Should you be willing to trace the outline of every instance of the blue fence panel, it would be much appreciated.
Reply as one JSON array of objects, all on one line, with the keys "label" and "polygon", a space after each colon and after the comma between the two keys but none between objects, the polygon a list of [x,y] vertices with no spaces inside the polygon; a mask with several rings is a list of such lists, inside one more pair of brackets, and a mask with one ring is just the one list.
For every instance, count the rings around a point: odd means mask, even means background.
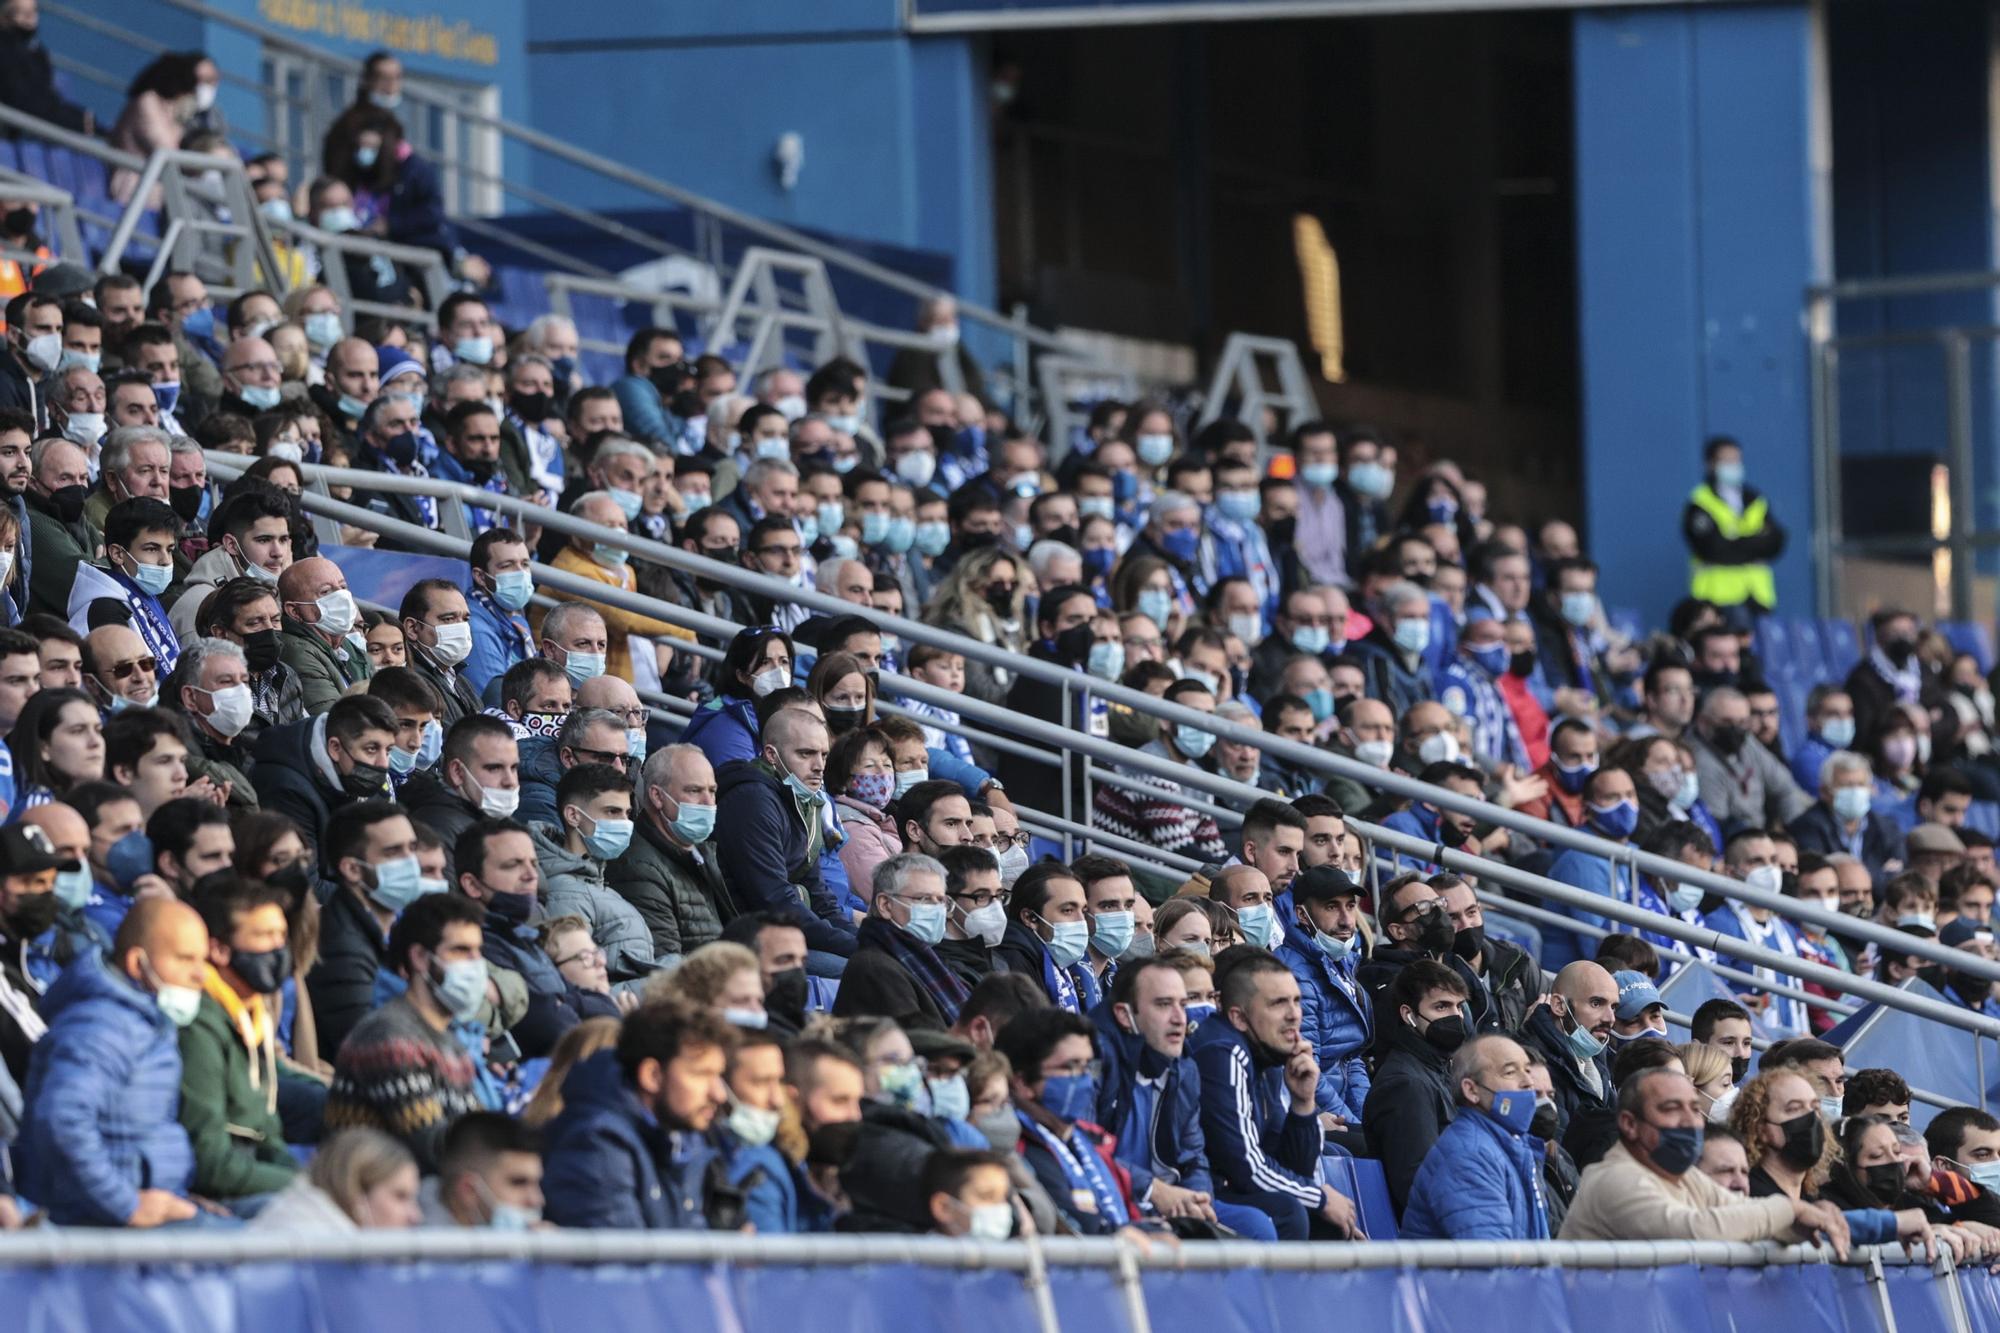
[{"label": "blue fence panel", "polygon": [[1953,1333],[1957,1327],[1945,1285],[1934,1279],[1926,1266],[1888,1266],[1884,1271],[1885,1281],[1896,1323],[1897,1333]]}]

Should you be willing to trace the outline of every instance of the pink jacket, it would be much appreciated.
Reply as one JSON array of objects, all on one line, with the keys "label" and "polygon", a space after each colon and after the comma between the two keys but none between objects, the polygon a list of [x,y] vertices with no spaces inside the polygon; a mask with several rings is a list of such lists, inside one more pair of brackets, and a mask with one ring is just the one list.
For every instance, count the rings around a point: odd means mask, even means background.
[{"label": "pink jacket", "polygon": [[853,892],[864,903],[872,901],[873,877],[876,868],[887,859],[901,853],[904,849],[893,822],[885,812],[847,795],[839,795],[835,801],[847,840],[840,846],[839,853]]}]

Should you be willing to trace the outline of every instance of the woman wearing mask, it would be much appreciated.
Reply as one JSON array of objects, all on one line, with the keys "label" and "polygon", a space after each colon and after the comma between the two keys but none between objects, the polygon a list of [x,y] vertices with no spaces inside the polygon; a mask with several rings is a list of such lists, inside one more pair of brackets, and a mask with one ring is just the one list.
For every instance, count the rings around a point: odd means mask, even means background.
[{"label": "woman wearing mask", "polygon": [[1736,1086],[1733,1079],[1731,1058],[1718,1047],[1704,1042],[1690,1042],[1678,1047],[1678,1053],[1684,1069],[1697,1091],[1704,1116],[1711,1124],[1726,1124],[1736,1098]]},{"label": "woman wearing mask", "polygon": [[[924,622],[1015,653],[1026,651],[1026,631],[1023,619],[1022,567],[1014,556],[998,546],[971,551],[960,559],[937,590]],[[992,705],[1003,703],[1013,682],[1012,673],[969,657],[965,661],[966,693]]]},{"label": "woman wearing mask", "polygon": [[[1840,1145],[1820,1114],[1818,1094],[1803,1075],[1788,1069],[1760,1075],[1743,1086],[1729,1115],[1729,1125],[1743,1140],[1751,1169],[1750,1194],[1753,1199],[1781,1194],[1794,1200],[1817,1201],[1840,1157]],[[1935,1238],[1922,1208],[1891,1209],[1872,1206],[1843,1211],[1855,1246],[1921,1241],[1929,1253]]]},{"label": "woman wearing mask", "polygon": [[[157,150],[180,150],[188,126],[200,110],[197,93],[199,67],[208,59],[198,51],[162,54],[140,71],[127,89],[127,101],[109,135],[110,146],[145,159]],[[113,171],[109,185],[112,197],[121,204],[128,202],[138,182],[138,173],[122,167]],[[148,206],[159,207],[158,187]]]},{"label": "woman wearing mask", "polygon": [[511,361],[506,370],[508,389],[505,420],[520,436],[526,448],[529,477],[533,487],[551,496],[561,496],[565,489],[565,428],[557,401],[555,368],[546,357],[529,353]]},{"label": "woman wearing mask", "polygon": [[789,635],[773,627],[754,627],[739,632],[732,641],[713,678],[718,696],[694,715],[681,739],[700,748],[716,768],[730,761],[757,757],[760,728],[755,701],[793,684],[794,645]]},{"label": "woman wearing mask", "polygon": [[357,1127],[338,1133],[319,1148],[308,1172],[295,1178],[249,1224],[257,1230],[295,1233],[342,1233],[362,1229],[404,1229],[420,1225],[423,1219],[418,1197],[420,1178],[414,1156],[400,1140],[373,1128]]},{"label": "woman wearing mask", "polygon": [[1890,1209],[1899,1212],[1908,1209],[1920,1210],[1933,1227],[1936,1240],[1951,1251],[1955,1262],[1963,1262],[1984,1252],[1986,1246],[1972,1232],[1948,1225],[1952,1216],[1935,1201],[1910,1189],[1909,1165],[1897,1136],[1895,1123],[1881,1115],[1855,1115],[1843,1121],[1839,1137],[1840,1155],[1824,1187],[1824,1196],[1844,1210]]},{"label": "woman wearing mask", "polygon": [[838,738],[873,724],[875,720],[875,681],[863,661],[849,653],[835,652],[818,658],[805,686],[825,717],[831,736]]},{"label": "woman wearing mask", "polygon": [[324,385],[327,353],[346,335],[340,299],[329,288],[319,283],[294,290],[283,299],[282,308],[288,320],[297,323],[304,332],[309,350],[310,368],[306,373],[307,384]]},{"label": "woman wearing mask", "polygon": [[1215,936],[1210,900],[1196,897],[1176,897],[1169,900],[1159,908],[1155,919],[1154,928],[1157,951],[1164,952],[1172,947],[1187,950],[1211,958],[1216,951],[1213,943]]},{"label": "woman wearing mask", "polygon": [[1605,755],[1605,766],[1622,769],[1631,775],[1640,809],[1636,841],[1647,842],[1659,829],[1686,819],[1686,808],[1699,798],[1699,787],[1692,768],[1682,768],[1680,750],[1673,740],[1660,735],[1619,742]]},{"label": "woman wearing mask", "polygon": [[331,127],[324,143],[322,173],[344,183],[354,194],[354,206],[361,230],[397,243],[431,249],[443,255],[455,273],[482,287],[492,278],[487,262],[464,250],[446,213],[437,169],[417,154],[405,138],[402,125],[391,113],[371,106],[350,108]]},{"label": "woman wearing mask", "polygon": [[1887,814],[1910,802],[1921,781],[1919,774],[1920,735],[1911,720],[1898,709],[1887,714],[1876,727],[1864,749],[1872,761],[1874,777],[1871,805],[1874,810]]},{"label": "woman wearing mask", "polygon": [[1142,402],[1133,406],[1126,416],[1120,438],[1130,445],[1137,457],[1139,475],[1149,481],[1157,481],[1161,471],[1180,451],[1180,441],[1171,412],[1159,402]]},{"label": "woman wearing mask", "polygon": [[1177,640],[1186,622],[1175,592],[1173,572],[1166,562],[1156,557],[1132,555],[1119,562],[1116,574],[1111,581],[1112,608],[1120,615],[1139,614],[1152,621],[1167,641]]},{"label": "woman wearing mask", "polygon": [[876,866],[903,851],[902,841],[886,808],[894,797],[895,775],[887,739],[869,727],[840,736],[831,749],[825,776],[826,789],[835,793],[835,802],[846,838],[839,851],[853,895],[848,906],[858,920],[867,913]]}]

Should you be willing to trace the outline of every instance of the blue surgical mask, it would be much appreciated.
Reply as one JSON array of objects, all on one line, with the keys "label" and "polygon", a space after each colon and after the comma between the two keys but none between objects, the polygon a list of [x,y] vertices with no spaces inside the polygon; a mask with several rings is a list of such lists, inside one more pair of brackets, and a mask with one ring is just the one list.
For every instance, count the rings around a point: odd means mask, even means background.
[{"label": "blue surgical mask", "polygon": [[1722,462],[1715,466],[1714,473],[1717,486],[1726,489],[1738,489],[1743,486],[1745,478],[1745,468],[1741,462]]},{"label": "blue surgical mask", "polygon": [[[339,313],[323,311],[305,315],[302,323],[310,345],[323,350],[330,348],[344,336],[344,331]],[[341,410],[346,411],[345,403]]]},{"label": "blue surgical mask", "polygon": [[679,805],[679,812],[671,822],[671,827],[676,836],[689,843],[701,843],[707,841],[713,834],[716,822],[717,807],[713,805],[698,805],[684,802]]},{"label": "blue surgical mask", "polygon": [[1173,600],[1171,592],[1165,589],[1146,588],[1140,591],[1137,598],[1137,610],[1164,631],[1173,610]]},{"label": "blue surgical mask", "polygon": [[410,855],[373,865],[371,869],[376,883],[368,892],[368,896],[386,911],[399,914],[423,893],[420,867],[416,856]]},{"label": "blue surgical mask", "polygon": [[1468,645],[1466,650],[1469,657],[1490,675],[1497,677],[1505,674],[1511,656],[1504,641],[1476,646]]},{"label": "blue surgical mask", "polygon": [[1355,949],[1354,940],[1344,940],[1314,928],[1313,933],[1314,942],[1330,960],[1337,963],[1346,959]]},{"label": "blue surgical mask", "polygon": [[185,316],[181,322],[182,331],[191,338],[207,339],[212,337],[215,331],[215,319],[213,307],[204,306]]},{"label": "blue surgical mask", "polygon": [[494,351],[494,341],[490,335],[480,335],[475,337],[461,338],[454,342],[452,349],[453,356],[459,361],[484,366],[491,361]]},{"label": "blue surgical mask", "polygon": [[1315,722],[1324,722],[1333,716],[1335,709],[1335,701],[1332,691],[1321,686],[1307,692],[1305,700],[1311,710]]},{"label": "blue surgical mask", "polygon": [[880,546],[884,544],[890,531],[891,517],[888,513],[881,511],[863,512],[861,526],[861,539],[864,544],[871,546]]},{"label": "blue surgical mask", "polygon": [[923,556],[934,557],[942,553],[950,543],[950,529],[948,523],[941,521],[926,521],[915,524],[914,545]]},{"label": "blue surgical mask", "polygon": [[1238,924],[1246,942],[1265,948],[1271,948],[1277,943],[1278,925],[1274,909],[1268,903],[1242,907],[1237,913]]},{"label": "blue surgical mask", "polygon": [[641,493],[614,487],[608,489],[608,493],[620,509],[628,523],[636,520],[643,507],[643,498]]},{"label": "blue surgical mask", "polygon": [[238,395],[247,405],[260,411],[267,411],[277,406],[281,398],[281,392],[277,387],[253,385],[246,385],[239,388]]},{"label": "blue surgical mask", "polygon": [[388,755],[390,772],[397,778],[407,777],[416,770],[418,757],[417,752],[405,750],[398,746],[392,746]]},{"label": "blue surgical mask", "polygon": [[1864,786],[1849,786],[1834,789],[1831,805],[1837,817],[1845,822],[1856,822],[1865,818],[1870,811],[1872,802],[1871,788]]},{"label": "blue surgical mask", "polygon": [[1146,434],[1137,437],[1135,449],[1141,462],[1148,467],[1156,468],[1164,464],[1172,457],[1174,449],[1174,437],[1170,434]]},{"label": "blue surgical mask", "polygon": [[1199,531],[1192,529],[1174,529],[1163,533],[1160,542],[1161,549],[1174,560],[1183,563],[1193,561],[1199,551]]},{"label": "blue surgical mask", "polygon": [[901,771],[895,774],[894,793],[897,798],[901,797],[915,786],[929,779],[928,768]]},{"label": "blue surgical mask", "polygon": [[1119,958],[1131,944],[1135,926],[1135,914],[1130,911],[1112,911],[1099,913],[1091,919],[1091,942],[1101,955],[1114,959]]},{"label": "blue surgical mask", "polygon": [[914,519],[908,516],[892,516],[889,521],[887,533],[882,542],[882,547],[887,553],[900,555],[908,552],[915,543],[917,526]]},{"label": "blue surgical mask", "polygon": [[1110,519],[1115,518],[1115,502],[1111,496],[1084,496],[1077,499],[1077,504],[1080,520],[1095,517]]},{"label": "blue surgical mask", "polygon": [[844,504],[839,501],[822,501],[816,507],[816,518],[819,532],[830,536],[838,532],[844,525],[845,513]]},{"label": "blue surgical mask", "polygon": [[941,903],[912,903],[907,905],[908,919],[903,929],[914,938],[927,945],[937,945],[944,937],[946,926],[947,904]]},{"label": "blue surgical mask", "polygon": [[1609,837],[1620,840],[1629,838],[1637,826],[1639,810],[1635,800],[1622,800],[1607,806],[1590,805],[1588,809],[1591,822]]},{"label": "blue surgical mask", "polygon": [[790,442],[787,436],[761,437],[755,442],[754,457],[761,461],[790,460]]},{"label": "blue surgical mask", "polygon": [[1262,505],[1257,491],[1221,491],[1216,498],[1216,509],[1224,518],[1240,523],[1249,523],[1255,520]]},{"label": "blue surgical mask", "polygon": [[604,674],[606,663],[606,654],[571,651],[566,654],[564,668],[573,685],[579,685]]},{"label": "blue surgical mask", "polygon": [[120,890],[129,890],[138,878],[154,871],[154,848],[142,829],[136,829],[115,841],[106,853],[105,866],[113,884]]},{"label": "blue surgical mask", "polygon": [[1572,627],[1583,628],[1596,616],[1597,600],[1593,592],[1569,591],[1562,594],[1560,600],[1560,611],[1563,619]]},{"label": "blue surgical mask", "polygon": [[625,565],[629,558],[629,553],[621,547],[604,543],[593,543],[593,560],[601,566],[613,568]]},{"label": "blue surgical mask", "polygon": [[1093,643],[1089,650],[1086,667],[1089,674],[1103,680],[1116,682],[1122,675],[1125,663],[1125,655],[1122,643],[1104,641]]},{"label": "blue surgical mask", "polygon": [[522,569],[501,572],[493,577],[493,594],[495,602],[510,610],[521,610],[528,605],[533,595],[534,585],[531,570]]},{"label": "blue surgical mask", "polygon": [[416,758],[416,768],[423,770],[429,770],[435,766],[441,755],[443,739],[443,729],[440,722],[434,719],[425,724]]},{"label": "blue surgical mask", "polygon": [[1051,923],[1052,938],[1047,942],[1047,948],[1053,962],[1060,968],[1067,968],[1082,960],[1086,956],[1089,940],[1089,926],[1083,921]]},{"label": "blue surgical mask", "polygon": [[1394,489],[1394,472],[1375,461],[1362,461],[1354,463],[1349,467],[1347,475],[1348,486],[1356,495],[1377,500],[1386,499]]},{"label": "blue surgical mask", "polygon": [[1580,792],[1590,775],[1596,771],[1598,764],[1595,760],[1586,761],[1573,766],[1563,764],[1558,760],[1553,764],[1559,785],[1564,791],[1573,794]]},{"label": "blue surgical mask", "polygon": [[1678,913],[1686,913],[1699,907],[1705,896],[1704,891],[1696,886],[1680,885],[1675,887],[1669,896],[1672,909]]},{"label": "blue surgical mask", "polygon": [[1330,632],[1326,627],[1314,626],[1298,626],[1291,633],[1291,644],[1299,652],[1315,655],[1323,654],[1331,644]]},{"label": "blue surgical mask", "polygon": [[1193,1028],[1213,1017],[1217,1007],[1213,1004],[1191,1004],[1186,1006],[1185,1011],[1189,1028]]},{"label": "blue surgical mask", "polygon": [[591,856],[603,861],[614,860],[623,854],[630,845],[635,823],[628,819],[616,820],[608,819],[597,819],[591,831],[583,835],[584,844]]},{"label": "blue surgical mask", "polygon": [[1037,1099],[1046,1110],[1065,1122],[1094,1118],[1097,1113],[1098,1088],[1095,1076],[1087,1074],[1055,1076],[1044,1079],[1042,1090]]},{"label": "blue surgical mask", "polygon": [[937,1118],[965,1121],[969,1119],[971,1108],[969,1089],[963,1074],[956,1074],[948,1078],[927,1080],[926,1084],[930,1099],[932,1115]]},{"label": "blue surgical mask", "polygon": [[1839,717],[1824,719],[1819,730],[1820,738],[1827,744],[1837,749],[1846,749],[1853,744],[1856,733],[1856,725],[1853,717]]},{"label": "blue surgical mask", "polygon": [[1580,1060],[1592,1060],[1604,1051],[1606,1043],[1580,1024],[1566,1034],[1567,1043],[1573,1055]]},{"label": "blue surgical mask", "polygon": [[626,730],[629,760],[631,764],[642,763],[648,751],[648,737],[645,727],[631,727]]},{"label": "blue surgical mask", "polygon": [[1299,477],[1307,486],[1318,489],[1327,489],[1333,485],[1338,475],[1337,464],[1329,463],[1303,464],[1299,470]]},{"label": "blue surgical mask", "polygon": [[482,958],[449,962],[434,967],[430,980],[436,1000],[450,1014],[461,1022],[469,1021],[476,1016],[485,999],[488,980],[487,962]]},{"label": "blue surgical mask", "polygon": [[132,580],[141,590],[150,596],[157,597],[171,584],[173,575],[172,561],[157,565],[139,561],[135,559]]},{"label": "blue surgical mask", "polygon": [[67,910],[76,910],[86,905],[95,886],[88,866],[84,865],[73,871],[58,871],[53,891],[58,902]]},{"label": "blue surgical mask", "polygon": [[1193,759],[1198,759],[1204,756],[1213,746],[1215,739],[1214,735],[1190,724],[1177,724],[1175,730],[1175,746],[1184,754]]},{"label": "blue surgical mask", "polygon": [[1431,627],[1428,619],[1407,618],[1395,620],[1393,635],[1395,644],[1404,651],[1411,654],[1421,654],[1429,647]]}]

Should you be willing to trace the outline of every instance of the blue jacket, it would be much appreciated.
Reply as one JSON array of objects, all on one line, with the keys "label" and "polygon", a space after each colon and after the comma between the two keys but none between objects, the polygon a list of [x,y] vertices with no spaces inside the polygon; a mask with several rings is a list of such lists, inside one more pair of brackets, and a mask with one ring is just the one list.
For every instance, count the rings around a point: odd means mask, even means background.
[{"label": "blue jacket", "polygon": [[[1408,805],[1387,815],[1382,821],[1383,827],[1410,837],[1419,838],[1436,845],[1439,841],[1440,812],[1435,808],[1420,802],[1413,802]],[[1395,872],[1399,874],[1411,870],[1427,875],[1437,874],[1440,867],[1419,859],[1409,853],[1397,852],[1394,859]]]},{"label": "blue jacket", "polygon": [[1365,1057],[1374,1039],[1373,1008],[1356,980],[1357,954],[1337,965],[1293,922],[1287,922],[1285,937],[1275,952],[1299,981],[1301,996],[1301,1034],[1311,1045],[1321,1070],[1317,1094],[1318,1110],[1336,1115],[1351,1125],[1359,1125],[1370,1085]]},{"label": "blue jacket", "polygon": [[738,761],[718,770],[718,827],[727,834],[716,842],[718,866],[741,911],[775,911],[791,917],[805,933],[808,947],[849,957],[855,950],[855,929],[822,879],[819,858],[812,846],[814,829],[807,826],[792,792],[761,765]]},{"label": "blue jacket", "polygon": [[1464,1110],[1446,1127],[1417,1171],[1400,1228],[1402,1239],[1500,1240],[1545,1240],[1551,1237],[1541,1189],[1544,1142],[1532,1135],[1515,1135],[1482,1110]]},{"label": "blue jacket", "polygon": [[25,1114],[16,1161],[23,1195],[40,1203],[57,1225],[121,1226],[138,1206],[140,1190],[151,1188],[187,1194],[194,1165],[192,1148],[178,1117],[182,1068],[176,1027],[152,998],[107,964],[104,954],[92,951],[75,960],[42,999],[41,1012],[50,1029],[35,1046],[24,1092]]},{"label": "blue jacket", "polygon": [[564,773],[558,758],[555,739],[543,736],[531,736],[518,742],[521,787],[518,808],[513,818],[524,825],[543,824],[561,827],[563,822],[556,807],[556,790]]},{"label": "blue jacket", "polygon": [[1324,1137],[1316,1115],[1293,1115],[1281,1065],[1259,1066],[1246,1036],[1220,1015],[1200,1024],[1189,1043],[1201,1080],[1201,1121],[1211,1172],[1218,1189],[1275,1217],[1301,1208],[1310,1213],[1319,1210],[1325,1197],[1317,1175]]},{"label": "blue jacket", "polygon": [[572,1000],[570,988],[539,940],[539,926],[508,921],[489,907],[483,926],[483,955],[490,965],[516,972],[528,987],[528,1011],[510,1030],[524,1057],[548,1056],[558,1040],[581,1020]]},{"label": "blue jacket", "polygon": [[577,1065],[563,1083],[564,1110],[549,1126],[544,1154],[546,1217],[561,1227],[706,1230],[703,1191],[706,1172],[716,1153],[699,1135],[667,1132],[624,1081],[615,1050],[598,1051]]},{"label": "blue jacket", "polygon": [[647,377],[627,374],[615,381],[611,386],[621,409],[622,418],[627,432],[637,439],[666,443],[671,438],[663,402],[658,388]]},{"label": "blue jacket", "polygon": [[751,1147],[741,1143],[725,1128],[718,1131],[728,1183],[744,1191],[746,1215],[758,1235],[790,1234],[815,1229],[801,1222],[797,1190],[790,1162],[772,1145]]},{"label": "blue jacket", "polygon": [[[1155,1179],[1212,1194],[1213,1187],[1201,1124],[1201,1079],[1194,1062],[1187,1054],[1171,1061],[1146,1047],[1142,1038],[1117,1026],[1107,999],[1088,1014],[1100,1033],[1098,1046],[1102,1063],[1097,1123],[1117,1137],[1113,1157],[1129,1171],[1133,1199],[1146,1202]],[[1149,1126],[1138,1123],[1137,1075],[1157,1069],[1158,1092]]]},{"label": "blue jacket", "polygon": [[683,730],[680,740],[699,747],[718,771],[727,762],[756,759],[760,753],[759,734],[755,706],[752,700],[730,696],[721,696],[696,712]]},{"label": "blue jacket", "polygon": [[[1607,858],[1576,849],[1566,849],[1558,856],[1547,873],[1550,879],[1623,903],[1631,904],[1636,897],[1630,868],[1615,867]],[[1596,937],[1557,930],[1545,930],[1542,967],[1556,972],[1567,963],[1596,955]],[[1612,925],[1604,916],[1550,903],[1550,907],[1568,917],[1596,927],[1608,928]]]},{"label": "blue jacket", "polygon": [[532,654],[533,636],[526,620],[520,614],[508,612],[483,594],[475,592],[467,595],[474,640],[470,654],[459,670],[476,691],[484,696],[490,682],[499,678],[511,667]]},{"label": "blue jacket", "polygon": [[928,772],[931,779],[953,781],[961,786],[969,799],[978,799],[978,795],[992,779],[992,775],[980,767],[941,748],[929,748],[927,752]]},{"label": "blue jacket", "polygon": [[1818,793],[1820,786],[1820,766],[1836,749],[1816,734],[1810,734],[1793,748],[1788,767],[1802,790],[1809,793]]}]

